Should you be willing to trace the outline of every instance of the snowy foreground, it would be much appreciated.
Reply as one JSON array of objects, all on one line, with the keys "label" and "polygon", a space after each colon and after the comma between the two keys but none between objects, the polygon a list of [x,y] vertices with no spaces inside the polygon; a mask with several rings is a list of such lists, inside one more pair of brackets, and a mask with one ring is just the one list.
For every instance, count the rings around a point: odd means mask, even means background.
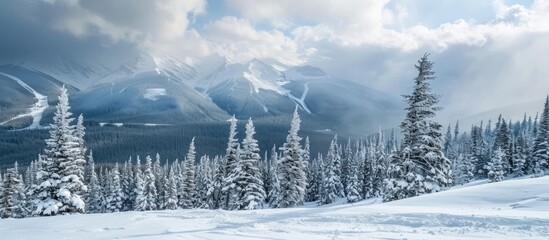
[{"label": "snowy foreground", "polygon": [[470,186],[450,190],[445,192],[412,198],[385,204],[378,204],[375,200],[365,201],[353,205],[340,203],[319,207],[308,205],[301,208],[283,209],[270,209],[251,211],[193,210],[139,212],[131,212],[107,214],[80,215],[0,220],[0,236],[4,239],[549,239],[549,176],[544,178],[509,180],[498,183],[485,184],[475,183]]}]

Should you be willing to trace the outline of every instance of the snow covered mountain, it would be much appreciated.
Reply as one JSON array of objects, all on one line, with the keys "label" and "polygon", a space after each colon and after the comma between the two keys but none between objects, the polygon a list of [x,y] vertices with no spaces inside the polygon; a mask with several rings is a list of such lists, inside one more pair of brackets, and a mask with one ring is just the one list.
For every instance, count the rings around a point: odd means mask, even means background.
[{"label": "snow covered mountain", "polygon": [[549,193],[547,189],[548,176],[538,178],[514,179],[496,183],[484,184],[476,182],[465,187],[459,186],[447,191],[386,203],[380,203],[379,199],[366,200],[353,204],[348,204],[343,201],[320,207],[313,203],[297,208],[255,210],[251,211],[232,211],[199,209],[76,215],[0,220],[0,234],[6,239],[205,239],[390,239],[434,239],[439,240],[456,239],[547,239],[549,228]]},{"label": "snow covered mountain", "polygon": [[[239,118],[253,118],[278,123],[289,116],[297,105],[312,129],[340,131],[344,130],[365,132],[375,130],[381,127],[392,127],[397,124],[395,116],[399,115],[402,107],[399,99],[349,81],[330,76],[320,69],[310,66],[288,66],[272,59],[254,59],[244,64],[232,62],[218,55],[214,55],[190,62],[185,62],[169,56],[153,56],[143,53],[117,65],[106,66],[92,60],[77,61],[68,58],[49,61],[27,61],[16,66],[32,74],[47,76],[57,81],[74,87],[79,90],[71,95],[75,112],[84,112],[88,118],[102,122],[124,122],[133,121],[159,123],[168,123],[223,119],[230,115],[235,115]],[[32,94],[27,94],[27,98],[33,98]]]}]

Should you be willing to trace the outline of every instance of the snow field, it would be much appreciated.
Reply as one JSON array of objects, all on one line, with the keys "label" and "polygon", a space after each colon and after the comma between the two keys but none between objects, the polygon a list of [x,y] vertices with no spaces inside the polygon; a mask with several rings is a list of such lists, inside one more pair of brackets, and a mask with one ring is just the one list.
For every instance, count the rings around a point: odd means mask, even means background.
[{"label": "snow field", "polygon": [[79,215],[0,220],[0,233],[3,239],[207,239],[438,239],[549,239],[549,176],[538,178],[515,179],[501,182],[460,187],[443,192],[380,204],[380,199],[372,199],[353,204],[345,204],[343,198],[333,204],[318,207],[313,202],[297,208],[244,211],[205,210],[182,210]]}]

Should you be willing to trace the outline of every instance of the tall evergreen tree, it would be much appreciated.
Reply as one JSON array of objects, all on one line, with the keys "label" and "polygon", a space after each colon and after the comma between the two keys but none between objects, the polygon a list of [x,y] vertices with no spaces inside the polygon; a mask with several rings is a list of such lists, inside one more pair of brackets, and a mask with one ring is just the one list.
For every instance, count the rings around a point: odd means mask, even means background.
[{"label": "tall evergreen tree", "polygon": [[88,156],[88,163],[87,167],[88,173],[87,177],[88,185],[88,192],[86,200],[86,213],[97,213],[101,212],[101,193],[102,189],[95,171],[95,167],[93,157],[93,153],[91,150]]},{"label": "tall evergreen tree", "polygon": [[168,210],[173,210],[177,209],[177,201],[178,203],[177,194],[177,181],[174,167],[173,163],[172,166],[169,171],[168,184],[167,200],[164,208]]},{"label": "tall evergreen tree", "polygon": [[[146,162],[145,167],[142,175],[137,180],[137,184],[138,194],[136,198],[135,208],[139,211],[157,210],[157,199],[156,201],[157,192],[155,184],[155,178],[152,167],[152,159],[150,156],[146,156]],[[141,170],[138,170],[140,175]]]},{"label": "tall evergreen tree", "polygon": [[195,191],[195,164],[194,166],[196,152],[195,151],[194,136],[190,144],[189,149],[184,162],[183,175],[183,180],[182,178],[183,184],[182,193],[182,203],[180,207],[184,209],[189,209],[193,208],[193,203],[195,196],[196,198]]},{"label": "tall evergreen tree", "polygon": [[425,184],[419,184],[426,189],[419,189],[414,192],[435,192],[448,187],[452,185],[451,172],[451,162],[444,155],[442,151],[443,147],[443,137],[440,132],[442,127],[438,122],[432,120],[440,109],[437,105],[439,101],[439,96],[432,93],[429,81],[435,78],[432,70],[433,62],[428,60],[428,54],[426,54],[418,61],[418,65],[415,66],[419,73],[415,80],[415,85],[411,95],[405,95],[404,97],[408,106],[405,110],[407,111],[405,119],[401,125],[402,131],[404,136],[403,145],[411,150],[410,159],[414,164],[413,172],[424,178]]},{"label": "tall evergreen tree", "polygon": [[208,192],[208,202],[211,209],[217,209],[221,208],[224,203],[223,201],[223,197],[224,175],[224,170],[225,166],[221,161],[221,157],[215,157],[213,161],[212,167],[215,172],[214,172],[212,181],[212,185]]},{"label": "tall evergreen tree", "polygon": [[106,207],[108,212],[118,212],[122,210],[122,206],[124,197],[122,190],[118,163],[116,163],[114,168],[111,171],[109,175],[110,177],[110,184],[109,195],[107,199],[107,207]]},{"label": "tall evergreen tree", "polygon": [[539,126],[537,129],[536,137],[533,144],[532,151],[532,155],[531,159],[532,163],[530,164],[531,168],[530,172],[539,175],[544,174],[544,169],[548,171],[549,165],[549,95],[546,100],[542,114],[539,121]]},{"label": "tall evergreen tree", "polygon": [[126,163],[125,161],[124,167],[122,172],[122,176],[121,185],[124,199],[123,200],[122,207],[122,211],[129,211],[133,209],[133,205],[135,201],[135,194],[134,192],[135,188],[134,177],[133,179],[134,174],[132,161],[131,156]]},{"label": "tall evergreen tree", "polygon": [[358,201],[361,200],[361,195],[359,190],[358,171],[359,166],[357,158],[349,156],[348,159],[349,159],[348,172],[346,191],[347,202],[349,203],[353,203]]},{"label": "tall evergreen tree", "polygon": [[302,157],[302,151],[300,143],[301,139],[298,135],[301,121],[296,107],[293,118],[291,122],[291,127],[285,143],[280,149],[282,152],[282,157],[280,161],[278,177],[280,185],[277,207],[282,208],[292,207],[303,204],[306,188],[307,181],[306,177],[305,168]]},{"label": "tall evergreen tree", "polygon": [[242,143],[241,159],[237,167],[239,170],[233,182],[238,185],[238,189],[240,189],[237,199],[237,209],[244,210],[251,210],[263,207],[262,206],[266,195],[263,188],[263,182],[261,178],[260,172],[257,166],[260,160],[259,149],[257,140],[254,138],[255,132],[253,122],[250,118],[246,126],[246,136]]},{"label": "tall evergreen tree", "polygon": [[80,174],[78,175],[82,181],[85,181],[86,179],[83,172],[85,168],[85,164],[86,162],[84,161],[86,152],[87,152],[87,147],[86,147],[84,138],[85,136],[85,129],[86,129],[83,124],[84,120],[83,121],[83,116],[81,113],[77,119],[77,121],[74,133],[76,144],[77,142],[78,154],[75,158],[80,160],[75,162],[76,166],[77,164],[78,171],[75,171]]},{"label": "tall evergreen tree", "polygon": [[210,179],[208,179],[208,168],[210,160],[209,161],[209,156],[205,155],[200,158],[196,173],[195,180],[196,178],[195,184],[196,182],[195,190],[196,194],[195,203],[195,207],[198,208],[209,209],[207,201],[207,196],[209,184]]},{"label": "tall evergreen tree", "polygon": [[83,168],[85,162],[78,144],[78,140],[74,133],[75,126],[70,124],[74,120],[71,116],[67,90],[63,85],[59,98],[50,131],[50,137],[46,141],[45,155],[40,163],[41,169],[37,175],[40,183],[35,190],[36,202],[35,215],[54,215],[59,214],[82,213],[85,209],[85,204],[80,193],[87,190],[86,185],[82,182]]},{"label": "tall evergreen tree", "polygon": [[230,124],[230,128],[228,144],[226,151],[224,167],[224,184],[222,189],[223,193],[224,208],[229,210],[229,206],[234,204],[233,203],[237,200],[233,198],[237,194],[235,189],[236,185],[231,181],[235,178],[229,177],[229,176],[234,170],[238,165],[239,160],[237,157],[238,152],[237,148],[238,144],[238,140],[235,138],[237,133],[236,129],[237,125],[237,120],[234,115],[229,120]]},{"label": "tall evergreen tree", "polygon": [[324,172],[322,178],[319,196],[320,197],[319,204],[323,205],[333,203],[339,195],[340,191],[338,188],[338,184],[340,184],[339,178],[336,174],[336,170],[337,166],[334,162],[335,158],[333,156],[337,154],[336,152],[337,146],[337,138],[334,138],[331,143],[327,156],[324,163]]}]

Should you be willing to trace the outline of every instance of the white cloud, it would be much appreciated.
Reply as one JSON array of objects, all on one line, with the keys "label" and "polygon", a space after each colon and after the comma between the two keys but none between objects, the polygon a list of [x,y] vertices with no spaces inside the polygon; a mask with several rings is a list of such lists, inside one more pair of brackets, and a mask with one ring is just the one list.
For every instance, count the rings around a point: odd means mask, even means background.
[{"label": "white cloud", "polygon": [[[304,63],[318,65],[336,76],[340,76],[392,93],[403,93],[414,73],[413,64],[425,52],[433,52],[438,79],[434,84],[435,89],[445,95],[444,104],[450,109],[468,108],[474,100],[477,110],[516,101],[527,100],[531,97],[515,90],[520,89],[537,95],[549,88],[547,80],[549,69],[545,67],[547,48],[545,43],[549,38],[549,0],[535,0],[531,5],[507,4],[508,0],[495,0],[490,3],[478,1],[396,0],[348,0],[344,1],[326,0],[226,0],[224,4],[203,0],[144,0],[140,1],[128,0],[107,1],[87,0],[46,0],[30,15],[57,29],[88,40],[100,36],[101,41],[118,43],[127,42],[153,54],[170,54],[185,60],[216,52],[238,62],[245,62],[253,58],[273,58],[289,64]],[[488,94],[477,94],[478,89],[492,89]],[[230,9],[214,9],[226,5]],[[193,25],[194,18],[202,19]]]},{"label": "white cloud", "polygon": [[206,35],[209,41],[213,43],[217,52],[237,62],[244,62],[254,58],[273,58],[287,64],[299,64],[303,62],[303,57],[307,52],[302,53],[297,44],[294,40],[284,35],[284,33],[278,30],[264,31],[255,29],[248,20],[228,16],[211,23],[206,26]]},{"label": "white cloud", "polygon": [[207,44],[195,30],[189,28],[192,17],[204,13],[206,6],[206,0],[190,0],[180,1],[176,0],[136,1],[129,0],[107,1],[83,0],[47,0],[46,3],[57,10],[48,16],[51,20],[53,27],[59,30],[66,31],[78,37],[85,37],[98,34],[106,37],[113,42],[126,41],[137,45],[145,51],[164,54],[178,52],[183,52],[193,55],[204,55],[208,50]]}]

